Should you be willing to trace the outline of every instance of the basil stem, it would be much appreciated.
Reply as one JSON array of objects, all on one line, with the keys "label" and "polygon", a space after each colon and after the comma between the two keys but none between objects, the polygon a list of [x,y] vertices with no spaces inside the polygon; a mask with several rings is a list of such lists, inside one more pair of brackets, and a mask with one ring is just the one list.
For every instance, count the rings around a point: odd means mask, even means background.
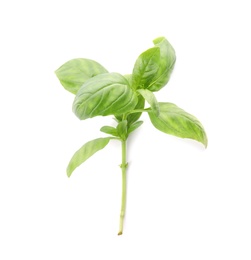
[{"label": "basil stem", "polygon": [[126,170],[128,165],[126,162],[126,140],[121,140],[122,148],[122,163],[120,167],[121,167],[122,171],[122,190],[121,203],[120,220],[119,230],[118,235],[122,235],[123,231],[123,227],[125,214],[126,204]]}]

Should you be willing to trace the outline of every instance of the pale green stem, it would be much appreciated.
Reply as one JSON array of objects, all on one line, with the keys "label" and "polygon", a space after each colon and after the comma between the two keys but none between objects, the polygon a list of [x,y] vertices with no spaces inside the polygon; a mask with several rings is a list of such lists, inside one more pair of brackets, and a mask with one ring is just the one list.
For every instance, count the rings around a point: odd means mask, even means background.
[{"label": "pale green stem", "polygon": [[122,171],[122,191],[121,204],[120,221],[119,230],[118,235],[122,235],[123,231],[123,227],[125,214],[126,204],[126,170],[127,166],[126,159],[126,140],[122,140],[122,163],[120,167],[121,167]]},{"label": "pale green stem", "polygon": [[136,109],[131,111],[127,113],[127,115],[135,113],[137,113],[142,112],[140,113],[144,112],[148,112],[151,111],[151,108],[147,108],[145,109]]}]

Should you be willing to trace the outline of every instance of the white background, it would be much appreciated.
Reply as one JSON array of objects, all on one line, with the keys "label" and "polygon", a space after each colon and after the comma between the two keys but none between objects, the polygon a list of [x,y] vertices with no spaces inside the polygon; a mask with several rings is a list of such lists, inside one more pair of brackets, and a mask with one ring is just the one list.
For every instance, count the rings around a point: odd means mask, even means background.
[{"label": "white background", "polygon": [[[213,1],[166,1],[162,0],[146,1],[74,1],[14,1],[1,1],[0,8],[0,114],[0,161],[0,259],[7,260],[25,259],[29,260],[82,259],[165,259],[176,260],[191,259],[196,260],[251,259],[251,199],[250,132],[251,42],[250,27],[251,21],[249,1]],[[79,121],[72,112],[71,107],[74,96],[62,88],[54,73],[57,68],[70,59],[81,57],[96,60],[109,70],[124,74],[131,72],[134,62],[139,54],[152,46],[152,40],[159,36],[165,36],[175,48],[177,56],[176,66],[169,84],[156,94],[159,101],[172,102],[194,115],[202,122],[208,134],[209,144],[206,150],[198,143],[169,136],[156,130],[144,114],[144,125],[129,139],[128,163],[128,196],[126,217],[123,236],[117,236],[119,219],[121,184],[120,162],[121,158],[120,143],[112,142],[73,173],[71,179],[67,178],[65,170],[69,160],[75,151],[87,141],[104,135],[99,130],[101,126],[114,124],[111,117]]]}]

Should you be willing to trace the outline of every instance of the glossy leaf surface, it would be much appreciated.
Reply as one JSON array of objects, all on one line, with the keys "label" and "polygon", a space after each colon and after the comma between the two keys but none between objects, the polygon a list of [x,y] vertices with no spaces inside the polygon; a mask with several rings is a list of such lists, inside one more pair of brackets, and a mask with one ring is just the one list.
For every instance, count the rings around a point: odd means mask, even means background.
[{"label": "glossy leaf surface", "polygon": [[132,80],[132,84],[133,88],[138,89],[143,89],[148,88],[148,86],[152,83],[152,79],[155,77],[160,65],[160,48],[158,47],[154,47],[147,50],[140,55],[136,61],[133,69]]},{"label": "glossy leaf surface", "polygon": [[159,90],[167,84],[169,80],[175,64],[176,58],[175,52],[173,48],[169,42],[163,37],[159,37],[153,41],[155,45],[159,47],[160,49],[160,65],[159,69],[148,88],[151,91],[157,91]]},{"label": "glossy leaf surface", "polygon": [[101,138],[95,139],[86,143],[74,154],[69,163],[67,169],[67,176],[70,177],[73,171],[79,166],[83,163],[94,154],[98,151],[102,149],[108,144],[111,139],[112,138],[109,137],[105,138]]},{"label": "glossy leaf surface", "polygon": [[108,72],[104,67],[97,62],[89,59],[77,58],[79,59],[73,59],[69,61],[64,64],[58,69],[55,72],[58,78],[65,89],[74,94],[76,94],[80,87],[89,79],[99,74],[106,73]]},{"label": "glossy leaf surface", "polygon": [[179,137],[193,139],[207,146],[207,137],[203,127],[196,117],[186,112],[174,104],[170,103],[159,103],[160,113],[158,117],[152,112],[148,113],[151,121],[154,126],[159,130],[165,133]]},{"label": "glossy leaf surface", "polygon": [[85,84],[81,87],[76,96],[73,105],[73,110],[79,119],[84,119],[91,118],[95,116],[119,115],[127,112],[133,109],[137,104],[138,100],[137,95],[128,85],[128,81],[121,75],[117,73],[105,73],[92,78],[85,82]]}]

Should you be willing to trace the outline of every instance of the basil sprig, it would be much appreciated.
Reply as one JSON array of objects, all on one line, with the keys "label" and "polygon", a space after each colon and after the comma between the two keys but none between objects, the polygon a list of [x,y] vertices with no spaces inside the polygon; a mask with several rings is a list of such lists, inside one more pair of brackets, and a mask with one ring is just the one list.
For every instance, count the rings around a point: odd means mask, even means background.
[{"label": "basil sprig", "polygon": [[[120,221],[118,236],[122,234],[125,213],[126,197],[126,170],[128,165],[126,160],[127,146],[127,140],[131,133],[141,126],[143,121],[139,120],[143,112],[148,113],[152,125],[157,129],[167,134],[182,138],[187,138],[195,140],[207,147],[207,137],[204,128],[197,118],[172,103],[166,102],[158,102],[154,94],[167,84],[173,71],[176,59],[175,51],[169,42],[163,36],[153,40],[154,46],[140,54],[135,63],[131,74],[123,75],[116,73],[110,73],[101,65],[97,62],[89,59],[80,58],[71,60],[62,65],[55,73],[64,88],[75,95],[73,106],[73,111],[78,118],[82,120],[98,116],[113,116],[117,122],[117,127],[104,126],[99,130],[108,135],[108,137],[98,138],[88,142],[81,147],[73,156],[70,161],[67,168],[67,174],[69,178],[74,170],[97,152],[105,147],[111,140],[120,141],[122,148],[122,162],[120,166],[122,171],[122,191]],[[147,103],[149,106],[145,107]]]}]

